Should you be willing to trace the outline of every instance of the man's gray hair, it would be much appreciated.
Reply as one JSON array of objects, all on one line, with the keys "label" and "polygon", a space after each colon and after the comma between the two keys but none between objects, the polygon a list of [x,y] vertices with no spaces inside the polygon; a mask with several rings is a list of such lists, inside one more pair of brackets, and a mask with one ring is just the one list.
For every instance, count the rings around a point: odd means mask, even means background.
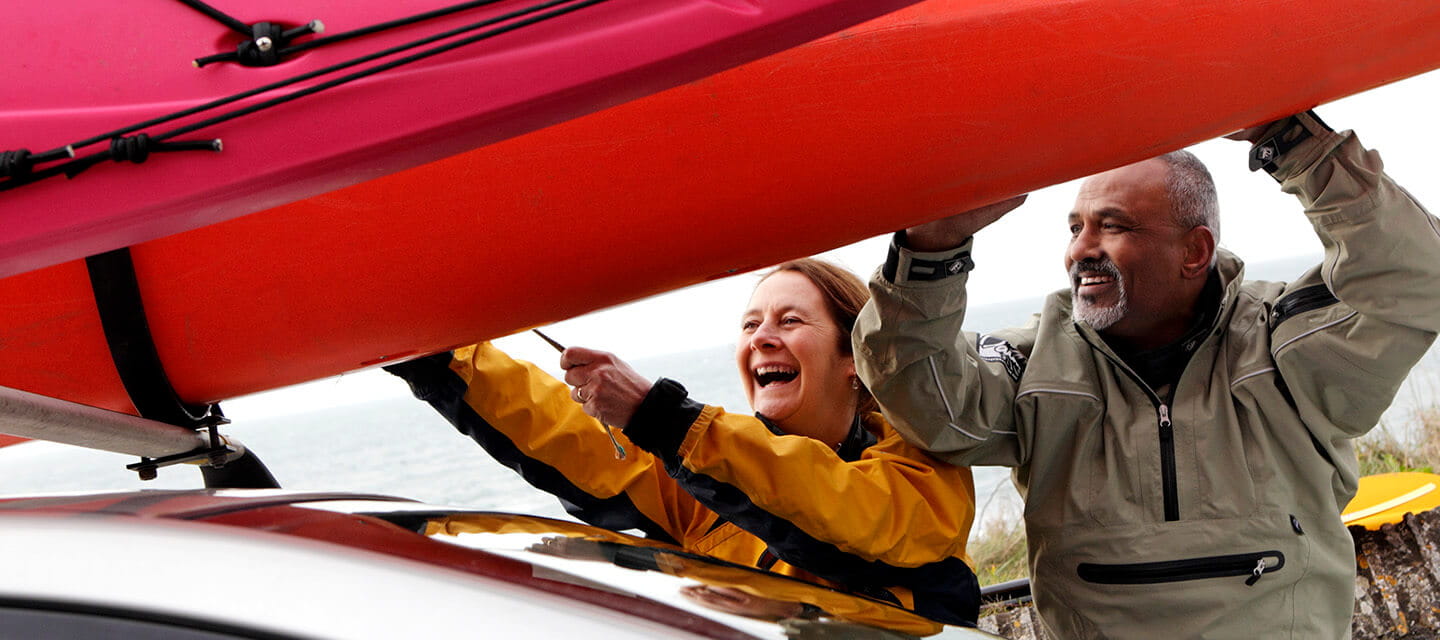
[{"label": "man's gray hair", "polygon": [[1176,222],[1185,230],[1202,225],[1210,228],[1218,244],[1220,229],[1217,192],[1211,174],[1200,159],[1188,151],[1180,150],[1165,154],[1159,157],[1169,168],[1166,185]]}]

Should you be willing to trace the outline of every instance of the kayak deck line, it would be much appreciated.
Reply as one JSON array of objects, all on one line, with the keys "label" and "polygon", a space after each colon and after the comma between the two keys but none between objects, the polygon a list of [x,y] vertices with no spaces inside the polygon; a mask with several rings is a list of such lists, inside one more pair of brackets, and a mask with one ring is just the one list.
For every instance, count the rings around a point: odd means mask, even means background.
[{"label": "kayak deck line", "polygon": [[224,52],[196,58],[193,62],[197,69],[218,62],[235,62],[248,66],[271,66],[296,53],[434,19],[505,1],[501,0],[476,0],[350,30],[324,37],[293,44],[293,40],[309,33],[320,34],[325,31],[325,24],[319,19],[310,20],[307,24],[286,30],[276,23],[262,22],[248,25],[198,0],[178,0],[247,38],[232,52]]},{"label": "kayak deck line", "polygon": [[[223,148],[222,140],[165,142],[170,139],[274,107],[502,35],[608,1],[598,0],[550,0],[461,27],[208,102],[204,104],[91,137],[37,154],[24,149],[3,152],[0,157],[0,193],[61,174],[70,179],[104,161],[143,163],[152,151],[210,150],[220,152]],[[198,114],[246,99],[413,49],[495,25],[501,25],[489,30],[283,95],[154,135],[142,134],[126,138],[124,134]],[[109,139],[110,148],[82,157],[76,157],[75,150]],[[70,157],[68,162],[37,171],[34,165]],[[553,7],[560,7],[547,12],[530,15]]]},{"label": "kayak deck line", "polygon": [[1413,491],[1367,508],[1345,514],[1342,518],[1342,522],[1347,525],[1358,520],[1383,512],[1404,504],[1427,494],[1436,489],[1436,484],[1428,483]]}]

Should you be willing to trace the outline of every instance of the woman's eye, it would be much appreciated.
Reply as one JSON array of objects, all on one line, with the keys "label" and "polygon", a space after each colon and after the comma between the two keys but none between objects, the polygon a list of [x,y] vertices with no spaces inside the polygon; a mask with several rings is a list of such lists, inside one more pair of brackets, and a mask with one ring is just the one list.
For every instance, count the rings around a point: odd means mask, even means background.
[{"label": "woman's eye", "polygon": [[743,321],[741,327],[742,331],[754,331],[758,324],[756,321],[749,320]]},{"label": "woman's eye", "polygon": [[782,320],[782,324],[798,324],[802,322],[801,318],[795,317],[787,317]]},{"label": "woman's eye", "polygon": [[1078,235],[1081,230],[1081,226],[1077,224],[1072,224],[1069,228],[1070,233],[1073,235]]}]

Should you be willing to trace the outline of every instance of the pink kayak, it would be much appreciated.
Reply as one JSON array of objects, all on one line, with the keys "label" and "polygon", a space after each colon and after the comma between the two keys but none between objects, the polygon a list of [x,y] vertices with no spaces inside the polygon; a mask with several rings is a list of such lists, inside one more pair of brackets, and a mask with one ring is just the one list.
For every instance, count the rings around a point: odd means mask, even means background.
[{"label": "pink kayak", "polygon": [[[137,0],[132,2],[12,3],[0,25],[0,41],[6,42],[6,73],[0,110],[0,278],[267,209],[472,149],[689,81],[792,46],[912,3],[906,0],[503,0],[468,3],[447,14],[448,0],[212,0],[209,8],[191,0]],[[133,126],[238,94],[239,100],[151,126]],[[352,38],[357,30],[427,12],[441,15]],[[375,59],[327,73],[318,72],[367,56]],[[236,115],[237,110],[277,103],[256,112]],[[504,176],[472,176],[477,181],[503,180]],[[256,91],[300,76],[294,84]],[[319,87],[324,91],[280,102]]]}]

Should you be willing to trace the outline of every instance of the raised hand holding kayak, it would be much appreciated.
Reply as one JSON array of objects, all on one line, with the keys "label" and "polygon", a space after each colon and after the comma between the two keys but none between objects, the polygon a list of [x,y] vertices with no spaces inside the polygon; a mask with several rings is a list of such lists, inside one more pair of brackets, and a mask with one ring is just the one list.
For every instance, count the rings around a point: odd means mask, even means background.
[{"label": "raised hand holding kayak", "polygon": [[919,251],[942,251],[958,247],[967,239],[985,227],[996,221],[1025,202],[1028,194],[1019,196],[905,229],[906,244],[909,248]]}]

